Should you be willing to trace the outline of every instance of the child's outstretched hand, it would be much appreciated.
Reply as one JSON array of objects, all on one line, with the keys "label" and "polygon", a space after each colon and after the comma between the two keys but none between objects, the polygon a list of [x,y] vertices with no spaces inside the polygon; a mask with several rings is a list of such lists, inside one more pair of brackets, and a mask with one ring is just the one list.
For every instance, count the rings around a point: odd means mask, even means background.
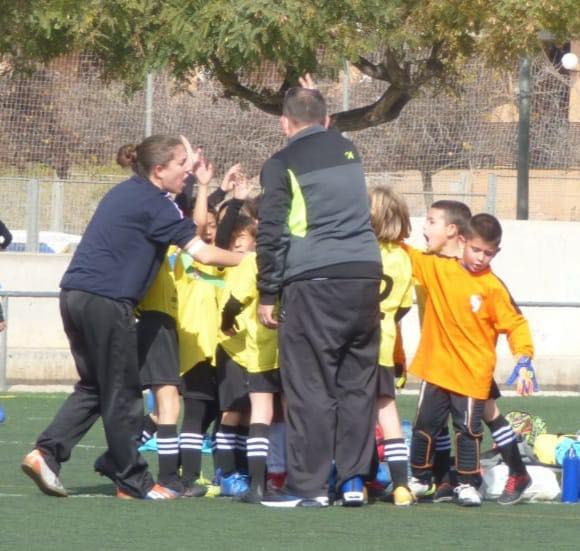
[{"label": "child's outstretched hand", "polygon": [[303,76],[299,77],[299,83],[302,88],[313,90],[317,90],[318,88],[312,77],[310,73],[307,73]]},{"label": "child's outstretched hand", "polygon": [[519,359],[506,383],[509,385],[516,383],[516,392],[520,395],[527,396],[539,391],[539,387],[535,371],[530,357],[522,356]]},{"label": "child's outstretched hand", "polygon": [[222,181],[221,188],[226,193],[232,190],[235,184],[239,179],[242,172],[242,168],[240,163],[236,163],[228,169]]}]

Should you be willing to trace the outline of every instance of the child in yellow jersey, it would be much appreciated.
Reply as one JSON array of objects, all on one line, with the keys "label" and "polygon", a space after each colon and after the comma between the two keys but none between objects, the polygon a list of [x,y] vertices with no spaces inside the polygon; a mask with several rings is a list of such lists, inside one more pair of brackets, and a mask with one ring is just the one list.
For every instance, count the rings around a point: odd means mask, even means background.
[{"label": "child in yellow jersey", "polygon": [[[509,469],[509,476],[504,491],[497,501],[501,504],[514,504],[521,500],[524,491],[529,484],[530,479],[518,448],[516,436],[509,423],[501,413],[496,403],[501,394],[497,385],[493,380],[489,398],[485,404],[483,419],[490,431],[496,447]],[[448,200],[441,200],[432,204],[428,212],[423,230],[428,251],[453,258],[461,258],[465,242],[465,235],[471,216],[468,206],[458,201]],[[435,451],[433,461],[433,472],[437,489],[433,497],[434,503],[453,501],[456,482],[450,461],[451,441],[446,421],[435,442]]]},{"label": "child in yellow jersey", "polygon": [[176,325],[177,311],[177,295],[172,264],[177,247],[171,246],[155,279],[137,308],[138,317],[137,332],[138,353],[141,380],[144,388],[151,388],[155,398],[155,416],[157,420],[157,441],[159,464],[158,483],[181,495],[183,488],[178,474],[179,458],[179,447],[177,431],[177,423],[180,411],[179,387],[181,382],[179,375],[179,356]]},{"label": "child in yellow jersey", "polygon": [[514,356],[530,365],[533,347],[528,324],[515,304],[504,284],[490,271],[489,264],[499,250],[502,231],[498,220],[487,214],[478,214],[470,220],[466,233],[466,242],[461,260],[423,253],[407,247],[413,266],[413,274],[427,294],[421,339],[409,371],[424,381],[421,387],[417,417],[413,431],[411,462],[413,476],[411,487],[417,494],[429,488],[432,471],[433,443],[448,415],[452,415],[456,439],[456,465],[459,484],[455,490],[457,501],[462,506],[480,506],[481,498],[477,490],[479,483],[479,449],[481,438],[481,422],[485,401],[489,398],[496,361],[495,350],[498,334],[505,333]]},{"label": "child in yellow jersey", "polygon": [[220,346],[230,359],[245,368],[251,409],[247,448],[248,469],[251,482],[250,490],[239,497],[241,501],[249,503],[259,503],[264,496],[267,460],[269,448],[269,429],[274,416],[274,395],[279,393],[281,387],[278,367],[277,332],[262,325],[257,318],[258,293],[256,284],[257,278],[257,266],[255,253],[249,253],[232,273],[233,279],[228,300],[223,309],[221,330],[228,338],[222,340]]},{"label": "child in yellow jersey", "polygon": [[175,264],[175,277],[178,299],[177,327],[179,342],[179,361],[182,380],[181,389],[184,407],[183,419],[179,441],[182,482],[185,488],[184,495],[188,497],[199,497],[206,494],[207,487],[196,483],[201,473],[203,438],[210,425],[215,419],[218,412],[217,387],[215,376],[215,351],[217,343],[218,317],[217,293],[223,285],[223,278],[221,270],[194,262],[186,255],[180,255]]},{"label": "child in yellow jersey", "polygon": [[403,199],[387,186],[376,186],[369,192],[371,224],[379,242],[383,273],[380,298],[381,322],[381,342],[379,355],[378,392],[378,418],[384,437],[383,447],[384,455],[383,459],[387,462],[393,483],[393,500],[396,506],[408,506],[412,504],[413,498],[407,486],[408,482],[407,475],[409,451],[403,437],[395,399],[394,351],[397,331],[396,324],[409,310],[412,304],[412,272],[410,259],[400,244],[402,240],[409,237],[411,228],[408,209]]},{"label": "child in yellow jersey", "polygon": [[[241,496],[249,490],[246,457],[246,449],[248,434],[247,426],[250,408],[248,375],[244,364],[248,363],[249,354],[245,349],[246,325],[251,323],[246,314],[237,320],[237,335],[220,332],[218,338],[218,345],[216,355],[216,371],[221,419],[216,435],[216,449],[214,460],[222,495],[231,496]],[[239,252],[251,252],[255,249],[256,223],[248,217],[239,215],[235,224],[229,249]],[[239,285],[247,282],[240,279],[246,275],[245,271],[239,272],[240,265],[234,270],[227,269],[225,277],[226,288],[221,294],[219,312],[229,304],[232,290]]]}]

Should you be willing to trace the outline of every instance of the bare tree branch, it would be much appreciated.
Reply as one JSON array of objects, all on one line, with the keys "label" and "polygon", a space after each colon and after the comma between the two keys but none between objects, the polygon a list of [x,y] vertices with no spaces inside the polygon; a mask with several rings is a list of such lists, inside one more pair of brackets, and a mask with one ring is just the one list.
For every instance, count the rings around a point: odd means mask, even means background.
[{"label": "bare tree branch", "polygon": [[283,95],[282,91],[274,92],[267,90],[263,90],[259,93],[248,88],[241,84],[236,74],[226,70],[217,57],[212,57],[211,62],[213,66],[215,76],[222,85],[227,95],[236,96],[246,100],[253,104],[258,108],[266,113],[278,116],[282,114],[282,105]]},{"label": "bare tree branch", "polygon": [[375,64],[366,59],[361,56],[360,55],[358,60],[352,64],[362,73],[374,79],[379,80],[390,82],[390,78],[388,73],[384,65],[380,64]]},{"label": "bare tree branch", "polygon": [[341,131],[354,131],[376,126],[396,119],[402,110],[412,98],[411,89],[404,89],[391,85],[375,103],[359,108],[333,114],[331,117],[332,125],[337,129]]}]

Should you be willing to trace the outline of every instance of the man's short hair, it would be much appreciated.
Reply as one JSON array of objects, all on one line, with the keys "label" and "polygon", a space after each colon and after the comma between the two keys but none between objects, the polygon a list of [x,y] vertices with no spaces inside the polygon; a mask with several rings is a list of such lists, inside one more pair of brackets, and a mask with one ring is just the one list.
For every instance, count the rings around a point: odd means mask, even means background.
[{"label": "man's short hair", "polygon": [[320,91],[312,89],[308,89],[300,87],[291,87],[285,94],[283,105],[283,115],[295,122],[302,124],[324,124],[327,114],[326,103]]},{"label": "man's short hair", "polygon": [[433,203],[430,208],[441,210],[444,212],[447,224],[453,224],[456,226],[459,235],[465,236],[468,228],[468,224],[472,215],[468,206],[463,202],[452,200],[440,200]]},{"label": "man's short hair", "polygon": [[468,227],[467,238],[471,238],[478,237],[487,243],[497,246],[500,244],[502,236],[502,228],[500,222],[492,215],[485,213],[481,213],[474,216],[470,219]]}]

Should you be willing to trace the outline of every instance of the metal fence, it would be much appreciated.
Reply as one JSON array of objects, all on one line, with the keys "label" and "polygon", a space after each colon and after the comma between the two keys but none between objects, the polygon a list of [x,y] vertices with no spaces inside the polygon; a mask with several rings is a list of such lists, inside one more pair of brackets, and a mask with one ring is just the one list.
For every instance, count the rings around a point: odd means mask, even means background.
[{"label": "metal fence", "polygon": [[[35,236],[40,230],[81,234],[103,193],[126,176],[114,162],[115,152],[123,143],[138,142],[149,132],[188,135],[193,143],[203,145],[219,175],[239,160],[256,186],[261,164],[285,143],[276,118],[247,105],[224,98],[219,85],[200,74],[187,88],[179,87],[166,74],[150,75],[143,92],[128,97],[121,85],[101,82],[96,61],[83,54],[61,59],[26,75],[2,74],[0,80],[0,218],[12,229],[27,229],[28,250],[35,250]],[[465,80],[461,94],[449,95],[427,89],[411,101],[395,121],[349,134],[360,150],[369,183],[388,182],[409,199],[411,214],[421,216],[432,199],[454,197],[466,201],[474,212],[488,210],[503,218],[515,218],[518,96],[516,71],[498,72],[474,63],[465,67]],[[580,220],[580,72],[565,72],[544,57],[533,62],[531,92],[532,115],[530,159],[530,218],[556,220]],[[346,67],[340,82],[319,82],[331,112],[372,104],[386,86]]]}]

